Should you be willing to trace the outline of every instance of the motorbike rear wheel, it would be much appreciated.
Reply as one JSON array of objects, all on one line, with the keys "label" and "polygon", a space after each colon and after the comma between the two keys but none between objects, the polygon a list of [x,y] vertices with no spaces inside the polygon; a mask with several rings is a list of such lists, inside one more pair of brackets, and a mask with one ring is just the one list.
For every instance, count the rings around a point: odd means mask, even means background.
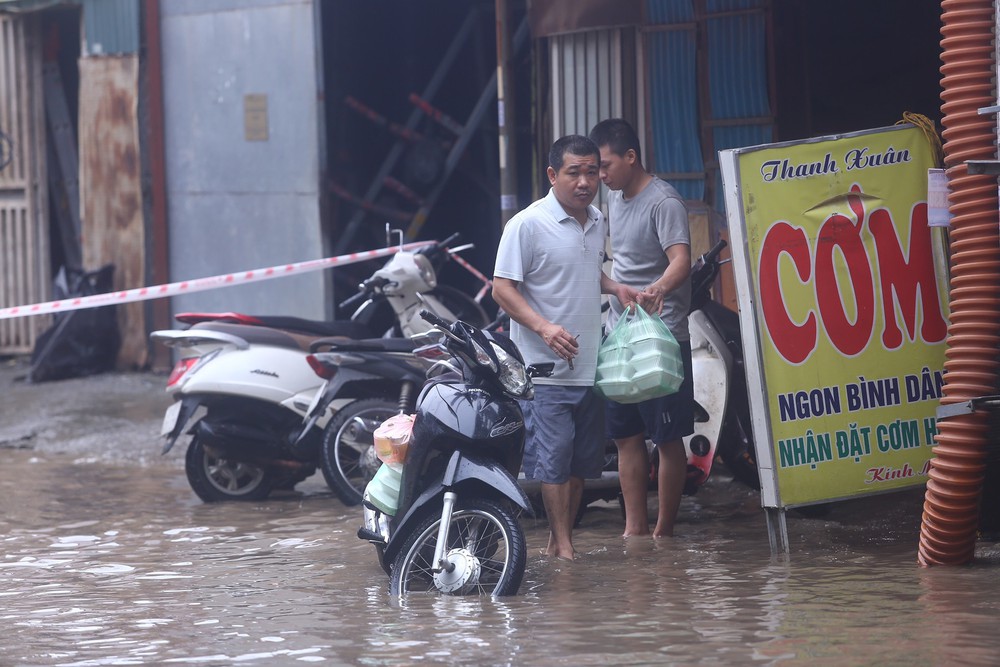
[{"label": "motorbike rear wheel", "polygon": [[399,413],[399,408],[396,402],[380,398],[367,398],[353,401],[339,410],[324,430],[321,451],[321,469],[327,484],[344,504],[352,506],[360,504],[366,487],[381,465],[374,450],[374,431],[385,420]]},{"label": "motorbike rear wheel", "polygon": [[414,592],[433,592],[456,595],[490,595],[495,597],[516,594],[523,578],[526,564],[526,542],[523,530],[515,515],[505,506],[490,499],[473,498],[458,503],[453,511],[449,528],[447,555],[455,567],[452,572],[433,573],[432,562],[441,520],[440,513],[431,513],[419,522],[405,542],[392,567],[390,594],[395,597]]},{"label": "motorbike rear wheel", "polygon": [[205,502],[213,502],[233,500],[252,501],[264,499],[270,494],[274,484],[274,476],[270,470],[253,464],[224,458],[217,455],[204,445],[195,434],[188,447],[185,458],[185,470],[191,488]]}]

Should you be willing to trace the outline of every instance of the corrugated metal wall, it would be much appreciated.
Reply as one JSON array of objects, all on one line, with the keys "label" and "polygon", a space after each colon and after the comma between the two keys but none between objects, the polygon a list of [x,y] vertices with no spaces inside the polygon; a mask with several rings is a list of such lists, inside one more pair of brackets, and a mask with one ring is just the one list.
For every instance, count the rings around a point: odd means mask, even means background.
[{"label": "corrugated metal wall", "polygon": [[[708,81],[711,105],[713,151],[768,143],[772,140],[774,123],[769,95],[767,28],[768,17],[764,9],[770,4],[762,0],[729,0],[713,0],[708,3],[708,11],[725,11],[729,9],[757,8],[758,11],[707,18],[708,65]],[[713,206],[718,210],[725,210],[722,194],[721,172],[716,168],[711,175],[715,181]]]},{"label": "corrugated metal wall", "polygon": [[139,50],[140,36],[140,0],[79,0],[83,7],[84,38],[83,55],[114,55],[137,54]]},{"label": "corrugated metal wall", "polygon": [[721,194],[721,179],[716,164],[718,150],[771,142],[773,134],[773,111],[770,99],[768,28],[770,17],[770,0],[647,0],[648,24],[644,30],[646,69],[648,126],[652,137],[650,167],[672,182],[687,199],[706,201],[719,211],[725,209]]},{"label": "corrugated metal wall", "polygon": [[[635,32],[629,29],[611,29],[552,37],[549,41],[552,93],[553,139],[570,134],[588,135],[592,127],[599,121],[613,117],[624,117],[636,123],[634,107],[627,102],[635,97]],[[604,208],[605,191],[603,187],[594,205]],[[546,146],[542,156],[547,156],[548,150]]]},{"label": "corrugated metal wall", "polygon": [[550,40],[550,60],[552,88],[553,130],[555,138],[569,134],[587,134],[596,123],[606,118],[619,116],[623,113],[622,31],[616,29],[573,34],[554,37]]},{"label": "corrugated metal wall", "polygon": [[672,183],[686,199],[701,200],[704,195],[704,169],[699,124],[695,24],[687,23],[676,28],[660,28],[646,32],[647,76],[648,102],[646,106],[647,124],[651,130],[652,144],[646,159],[647,166]]},{"label": "corrugated metal wall", "polygon": [[[45,173],[44,143],[39,133],[45,133],[41,91],[41,52],[35,23],[29,15],[0,15],[0,131],[3,135],[0,159],[0,307],[24,305],[47,300],[49,294],[48,191]],[[0,320],[0,354],[28,353],[34,346],[36,338],[51,322],[49,315]]]}]

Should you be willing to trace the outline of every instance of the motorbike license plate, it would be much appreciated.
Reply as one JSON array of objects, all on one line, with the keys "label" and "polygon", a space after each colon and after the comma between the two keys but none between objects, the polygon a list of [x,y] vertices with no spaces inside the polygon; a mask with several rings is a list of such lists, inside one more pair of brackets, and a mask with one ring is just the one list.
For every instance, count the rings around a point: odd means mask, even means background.
[{"label": "motorbike license plate", "polygon": [[167,408],[164,416],[161,428],[161,435],[167,435],[172,433],[177,424],[180,414],[182,403],[181,401],[177,401]]}]

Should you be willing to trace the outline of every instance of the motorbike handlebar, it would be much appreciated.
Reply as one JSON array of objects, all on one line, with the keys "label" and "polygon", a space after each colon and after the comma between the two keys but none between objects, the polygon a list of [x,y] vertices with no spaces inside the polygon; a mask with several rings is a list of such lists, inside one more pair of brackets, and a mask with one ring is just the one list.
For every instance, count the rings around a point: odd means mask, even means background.
[{"label": "motorbike handlebar", "polygon": [[462,236],[460,232],[455,232],[442,241],[438,245],[441,247],[449,247]]},{"label": "motorbike handlebar", "polygon": [[381,277],[374,277],[366,280],[359,285],[359,292],[339,303],[339,308],[344,309],[352,307],[359,302],[369,298],[374,292],[376,288],[380,288],[392,281]]},{"label": "motorbike handlebar", "polygon": [[422,247],[417,252],[423,254],[429,258],[433,258],[445,251],[451,245],[461,237],[461,232],[455,232],[442,241],[435,242],[434,244]]},{"label": "motorbike handlebar", "polygon": [[450,331],[450,324],[435,314],[425,309],[420,311],[420,315],[423,319],[431,324]]},{"label": "motorbike handlebar", "polygon": [[721,239],[703,256],[705,263],[712,262],[728,244],[724,239]]},{"label": "motorbike handlebar", "polygon": [[339,308],[344,309],[348,309],[352,307],[357,303],[363,300],[367,297],[367,290],[356,293],[346,299],[339,304]]}]

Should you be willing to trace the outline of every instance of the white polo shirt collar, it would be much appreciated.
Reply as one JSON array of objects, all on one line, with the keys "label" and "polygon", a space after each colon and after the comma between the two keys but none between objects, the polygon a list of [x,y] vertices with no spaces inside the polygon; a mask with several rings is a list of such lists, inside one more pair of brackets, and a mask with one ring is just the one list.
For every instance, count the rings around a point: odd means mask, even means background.
[{"label": "white polo shirt collar", "polygon": [[[562,205],[555,196],[554,189],[550,188],[548,195],[542,200],[541,204],[542,208],[558,222],[571,222],[578,225],[579,223],[574,217],[566,212]],[[587,207],[587,222],[583,228],[585,234],[593,225],[597,223],[601,215],[599,209],[592,204]]]}]

